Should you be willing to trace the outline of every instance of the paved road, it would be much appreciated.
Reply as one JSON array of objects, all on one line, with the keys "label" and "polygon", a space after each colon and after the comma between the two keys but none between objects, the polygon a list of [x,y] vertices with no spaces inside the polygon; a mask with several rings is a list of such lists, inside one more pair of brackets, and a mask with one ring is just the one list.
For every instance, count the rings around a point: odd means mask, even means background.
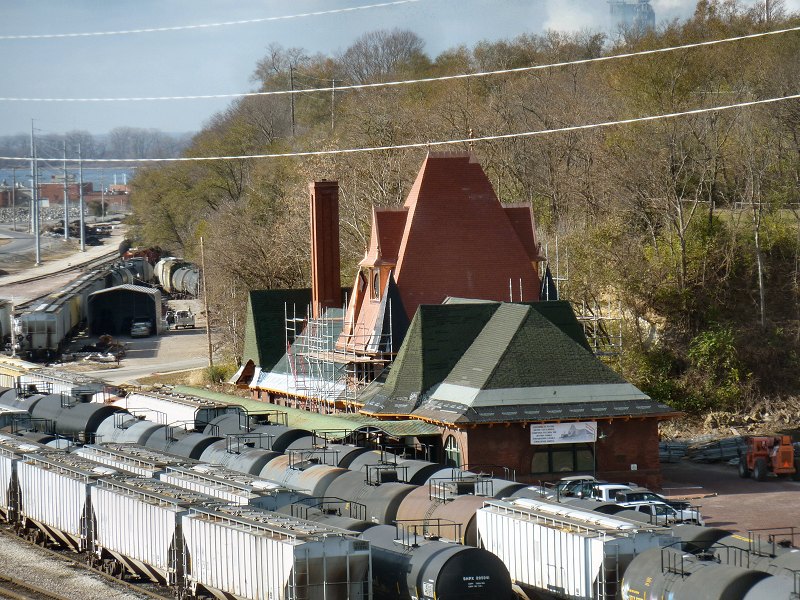
[{"label": "paved road", "polygon": [[[692,500],[700,506],[707,525],[743,532],[767,528],[777,528],[796,527],[800,536],[800,482],[772,477],[763,482],[739,478],[737,468],[727,464],[703,464],[684,460],[679,463],[662,465],[664,477],[664,491],[667,495],[688,497],[709,494],[718,495]],[[800,544],[799,536],[794,543]]]},{"label": "paved road", "polygon": [[[202,368],[208,365],[207,342],[205,327],[205,320],[200,313],[201,303],[196,300],[175,300],[168,303],[170,307],[177,310],[190,308],[196,315],[196,328],[190,329],[169,330],[161,335],[144,338],[132,338],[120,335],[119,340],[127,345],[126,356],[122,359],[119,366],[110,365],[90,371],[80,370],[83,374],[101,379],[113,384],[130,383],[153,374]],[[70,350],[77,350],[83,345],[96,340],[75,340]]]},{"label": "paved road", "polygon": [[[0,267],[13,267],[19,262],[25,260],[33,260],[35,251],[34,244],[34,235],[21,231],[13,231],[13,229],[7,226],[0,226],[0,240],[11,240],[0,245]],[[64,249],[66,245],[63,239],[49,236],[40,236],[40,248],[42,252],[50,252]]]}]

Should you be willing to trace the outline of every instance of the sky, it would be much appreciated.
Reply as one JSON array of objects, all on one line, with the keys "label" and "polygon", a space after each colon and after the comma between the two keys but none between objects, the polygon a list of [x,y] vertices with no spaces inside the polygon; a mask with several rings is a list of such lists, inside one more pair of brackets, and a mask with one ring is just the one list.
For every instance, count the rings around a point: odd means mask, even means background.
[{"label": "sky", "polygon": [[[460,45],[471,46],[482,40],[510,39],[525,33],[537,34],[549,29],[571,31],[608,28],[608,6],[606,0],[416,0],[407,3],[340,13],[198,29],[116,35],[39,39],[0,39],[0,97],[59,98],[169,96],[236,93],[256,90],[251,78],[257,61],[265,55],[269,44],[303,48],[310,53],[338,54],[364,33],[378,29],[408,28],[424,39],[426,52],[433,57],[445,50]],[[194,25],[283,16],[383,3],[389,0],[57,0],[1,0],[0,36],[11,36],[112,31]],[[198,131],[231,100],[201,100],[84,103],[0,101],[0,136],[29,132],[32,118],[38,131],[59,134],[77,129],[100,135],[120,126],[151,128],[174,133]],[[689,17],[697,0],[651,0],[658,23]],[[800,0],[784,0],[787,10],[800,12]],[[743,0],[744,5],[764,0]]]}]

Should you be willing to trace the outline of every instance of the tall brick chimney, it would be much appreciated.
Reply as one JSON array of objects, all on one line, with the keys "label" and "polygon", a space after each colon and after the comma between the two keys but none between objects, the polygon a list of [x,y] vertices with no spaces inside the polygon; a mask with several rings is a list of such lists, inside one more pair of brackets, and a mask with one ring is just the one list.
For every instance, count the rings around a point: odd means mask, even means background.
[{"label": "tall brick chimney", "polygon": [[340,258],[339,235],[338,182],[323,180],[310,184],[311,246],[312,281],[312,318],[319,318],[325,308],[341,306]]}]

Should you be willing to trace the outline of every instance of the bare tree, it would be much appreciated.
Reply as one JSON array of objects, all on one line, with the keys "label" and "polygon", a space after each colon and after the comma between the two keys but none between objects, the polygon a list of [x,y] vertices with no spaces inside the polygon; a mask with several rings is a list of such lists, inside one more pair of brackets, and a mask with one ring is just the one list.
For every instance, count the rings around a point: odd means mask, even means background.
[{"label": "bare tree", "polygon": [[408,30],[395,29],[391,31],[381,30],[366,33],[356,40],[339,58],[346,78],[355,83],[364,83],[384,80],[406,68],[428,60],[423,53],[424,42],[418,35]]}]

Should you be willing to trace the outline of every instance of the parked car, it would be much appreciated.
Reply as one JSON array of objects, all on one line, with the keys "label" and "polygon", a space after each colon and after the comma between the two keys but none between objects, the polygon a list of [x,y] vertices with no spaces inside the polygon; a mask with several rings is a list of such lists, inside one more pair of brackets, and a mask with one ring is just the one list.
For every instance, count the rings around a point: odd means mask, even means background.
[{"label": "parked car", "polygon": [[653,523],[661,525],[669,525],[679,523],[690,523],[700,525],[705,525],[704,521],[698,509],[678,510],[663,502],[657,501],[639,501],[637,502],[631,502],[619,503],[619,506],[623,506],[630,510],[636,510],[650,516]]},{"label": "parked car", "polygon": [[686,510],[691,508],[691,504],[686,501],[680,501],[670,500],[659,494],[642,487],[634,487],[628,490],[621,490],[616,492],[614,501],[621,503],[647,501],[663,502],[671,506],[677,510]]},{"label": "parked car", "polygon": [[592,488],[590,498],[602,502],[616,502],[616,494],[619,492],[626,492],[632,490],[632,486],[626,484],[612,483],[603,483],[599,484],[595,484]]},{"label": "parked car", "polygon": [[587,497],[591,496],[592,489],[597,485],[601,483],[594,477],[590,475],[579,475],[573,476],[565,477],[558,481],[555,486],[556,497]]},{"label": "parked car", "polygon": [[135,319],[131,326],[131,331],[130,333],[131,337],[149,337],[152,333],[152,328],[150,320]]}]

